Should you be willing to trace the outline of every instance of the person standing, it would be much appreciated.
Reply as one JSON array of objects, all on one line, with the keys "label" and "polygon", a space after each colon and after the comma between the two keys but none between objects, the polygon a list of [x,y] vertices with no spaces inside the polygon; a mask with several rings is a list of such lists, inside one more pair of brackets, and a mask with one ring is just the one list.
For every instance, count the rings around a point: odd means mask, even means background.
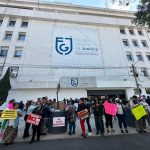
[{"label": "person standing", "polygon": [[51,113],[50,109],[48,105],[48,102],[47,97],[43,97],[42,100],[42,112],[41,110],[42,114],[41,127],[41,132],[40,130],[42,136],[43,135],[47,135],[47,131],[46,131],[48,119],[50,118]]},{"label": "person standing", "polygon": [[[15,120],[8,120],[8,125],[4,133],[3,139],[2,140],[4,145],[8,145],[13,144],[15,139],[17,135],[19,122],[19,117],[22,116],[22,112],[19,108],[18,110],[19,104],[15,102],[14,104],[13,102],[13,109],[11,110],[16,110],[17,112],[17,116]],[[6,109],[9,110],[11,109]]]},{"label": "person standing", "polygon": [[[85,127],[85,118],[81,118],[83,119],[80,118],[80,127],[81,125],[82,134],[83,138],[86,138]],[[79,100],[79,104],[77,112],[78,112],[82,111],[86,109],[86,107],[84,103],[83,98],[82,98]]]},{"label": "person standing", "polygon": [[27,138],[31,135],[29,135],[30,124],[26,122],[27,118],[28,118],[29,114],[31,114],[35,107],[36,107],[35,102],[31,100],[32,101],[29,101],[27,106],[26,109],[26,113],[24,117],[25,125],[24,134],[23,135],[23,139]]},{"label": "person standing", "polygon": [[[107,133],[110,134],[109,126],[111,129],[111,133],[116,133],[114,129],[113,128],[113,123],[112,119],[113,121],[113,116],[111,114],[107,114],[105,110],[105,114],[106,124],[105,124],[107,129]],[[113,98],[111,98],[107,100],[108,102],[109,103],[114,104],[114,102]]]},{"label": "person standing", "polygon": [[[146,130],[145,132],[143,125],[143,121],[141,117],[139,120],[138,119],[137,121],[135,117],[135,124],[138,132],[141,133],[146,133]],[[132,100],[130,102],[130,106],[131,110],[132,110],[140,104],[138,100],[136,95],[135,94],[132,98]]]},{"label": "person standing", "polygon": [[[117,105],[117,109],[118,111],[117,112],[118,124],[120,128],[121,133],[128,133],[127,124],[126,125],[125,115],[125,111],[126,105],[123,105],[122,100],[120,99],[116,99]],[[122,129],[122,124],[124,126],[125,132],[124,132],[123,127]]]},{"label": "person standing", "polygon": [[91,106],[88,102],[88,99],[86,98],[84,98],[84,102],[85,106],[89,113],[89,116],[85,119],[88,127],[88,133],[89,131],[88,135],[91,135],[92,133],[92,129],[90,124],[90,120],[91,110]]},{"label": "person standing", "polygon": [[70,103],[70,105],[67,111],[67,117],[69,124],[69,130],[68,134],[70,135],[75,134],[76,122],[76,106],[75,108],[74,103],[73,99]]},{"label": "person standing", "polygon": [[[42,118],[41,119],[38,125],[36,126],[37,125],[32,125],[32,137],[30,142],[28,143],[31,144],[35,141],[35,137],[37,134],[37,141],[39,142],[40,141],[40,137],[41,133],[40,134],[41,126],[41,122]],[[42,105],[40,104],[38,104],[36,108],[35,107],[32,113],[36,115],[40,115],[42,117]]]},{"label": "person standing", "polygon": [[104,136],[104,131],[105,133],[104,128],[103,117],[104,111],[104,107],[102,101],[100,102],[96,96],[94,102],[92,105],[94,113],[95,124],[96,128],[96,134],[97,136],[100,132],[102,136],[103,134]]}]

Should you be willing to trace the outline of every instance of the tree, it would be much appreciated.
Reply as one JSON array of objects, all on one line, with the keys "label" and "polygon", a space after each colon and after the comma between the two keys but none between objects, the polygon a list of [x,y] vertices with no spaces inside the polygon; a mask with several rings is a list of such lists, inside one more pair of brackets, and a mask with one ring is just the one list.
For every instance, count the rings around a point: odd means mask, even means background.
[{"label": "tree", "polygon": [[9,90],[11,89],[10,78],[10,68],[8,68],[4,76],[0,81],[0,106],[6,101],[8,94]]},{"label": "tree", "polygon": [[138,5],[137,10],[138,10],[135,14],[136,18],[132,21],[137,25],[140,25],[141,26],[145,25],[149,27],[150,27],[150,0],[141,0],[141,3]]}]

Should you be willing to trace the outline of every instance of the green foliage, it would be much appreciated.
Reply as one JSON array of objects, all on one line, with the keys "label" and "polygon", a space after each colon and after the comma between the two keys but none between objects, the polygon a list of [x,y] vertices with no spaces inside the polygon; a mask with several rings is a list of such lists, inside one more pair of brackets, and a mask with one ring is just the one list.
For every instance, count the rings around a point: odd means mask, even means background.
[{"label": "green foliage", "polygon": [[10,68],[8,68],[5,74],[1,80],[0,81],[0,106],[6,101],[8,94],[9,90],[11,89],[10,78]]},{"label": "green foliage", "polygon": [[132,21],[137,25],[142,26],[145,26],[143,25],[150,27],[150,0],[141,0],[141,3],[138,5],[137,10],[138,10],[135,14],[136,18]]}]

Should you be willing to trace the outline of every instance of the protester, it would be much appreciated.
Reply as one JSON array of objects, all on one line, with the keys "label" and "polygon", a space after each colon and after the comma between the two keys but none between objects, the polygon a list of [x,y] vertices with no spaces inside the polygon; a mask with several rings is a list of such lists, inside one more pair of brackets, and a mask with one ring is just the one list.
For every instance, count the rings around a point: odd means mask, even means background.
[{"label": "protester", "polygon": [[26,122],[29,115],[29,113],[30,115],[36,106],[34,101],[30,100],[27,105],[26,109],[26,113],[24,119],[25,123],[25,127],[23,137],[23,139],[27,138],[31,135],[29,135],[30,124]]},{"label": "protester", "polygon": [[104,136],[104,125],[103,121],[104,107],[102,101],[100,102],[96,96],[95,99],[92,105],[94,113],[95,124],[96,128],[96,134],[97,136],[100,132],[102,136],[103,134]]},{"label": "protester", "polygon": [[[123,104],[121,99],[117,98],[116,100],[117,104],[117,107],[118,111],[117,112],[118,124],[120,128],[121,133],[128,133],[127,124],[126,125],[125,114],[125,109],[127,106]],[[124,126],[125,132],[124,132],[123,127],[122,129],[122,124]]]},{"label": "protester", "polygon": [[[142,118],[141,118],[138,120],[137,121],[135,117],[135,122],[137,130],[139,133],[146,133],[146,131],[144,130]],[[130,105],[131,111],[140,104],[137,98],[138,97],[134,95],[132,98],[131,102],[130,100]]]},{"label": "protester", "polygon": [[[105,110],[105,114],[106,124],[105,124],[107,129],[107,133],[111,134],[110,133],[109,126],[111,129],[111,133],[116,133],[114,129],[113,128],[113,124],[112,119],[113,121],[113,116],[111,114],[107,114]],[[112,98],[105,100],[109,102],[107,103],[112,103],[113,105],[114,101],[113,98]]]},{"label": "protester", "polygon": [[24,105],[22,100],[19,104],[19,108],[23,111],[24,109]]},{"label": "protester", "polygon": [[148,121],[147,122],[150,127],[150,107],[143,96],[141,97],[140,98],[140,104],[142,104],[144,108],[147,113],[147,115],[143,117],[142,117],[144,124],[142,124],[146,126],[146,122],[144,121]]},{"label": "protester", "polygon": [[69,130],[68,134],[70,135],[75,134],[76,122],[76,107],[74,105],[74,101],[72,100],[69,107],[67,111],[67,118],[69,125]]},{"label": "protester", "polygon": [[[18,128],[19,122],[19,117],[22,116],[22,112],[19,108],[18,110],[19,104],[17,103],[13,103],[13,109],[12,110],[16,110],[17,112],[17,118],[14,120],[8,120],[8,125],[4,133],[3,140],[3,144],[6,145],[13,144],[15,139],[17,135]],[[7,110],[11,110],[10,109],[7,108]]]},{"label": "protester", "polygon": [[48,119],[50,118],[51,112],[48,105],[48,98],[46,97],[42,97],[42,106],[41,110],[42,108],[41,113],[42,117],[41,124],[41,132],[40,130],[42,136],[43,135],[47,135],[47,132],[46,134],[47,131],[46,132],[47,125]]},{"label": "protester", "polygon": [[88,133],[89,131],[88,135],[91,135],[92,133],[92,129],[90,124],[90,120],[91,110],[91,106],[88,102],[88,99],[86,98],[83,99],[84,101],[85,106],[89,113],[89,116],[85,119],[88,127]]},{"label": "protester", "polygon": [[[37,141],[39,142],[40,141],[40,137],[41,133],[40,134],[41,126],[41,119],[39,123],[36,127],[36,125],[32,125],[32,137],[30,142],[28,143],[32,144],[35,140],[35,136],[37,135]],[[40,102],[38,104],[37,102],[37,107],[35,108],[34,109],[32,113],[38,115],[42,116],[42,106]]]},{"label": "protester", "polygon": [[[85,127],[85,118],[81,118],[83,119],[80,119],[80,124],[82,132],[82,136],[85,138],[86,138]],[[86,109],[86,107],[84,103],[83,99],[82,97],[79,101],[79,104],[77,112],[78,112],[82,111]]]}]

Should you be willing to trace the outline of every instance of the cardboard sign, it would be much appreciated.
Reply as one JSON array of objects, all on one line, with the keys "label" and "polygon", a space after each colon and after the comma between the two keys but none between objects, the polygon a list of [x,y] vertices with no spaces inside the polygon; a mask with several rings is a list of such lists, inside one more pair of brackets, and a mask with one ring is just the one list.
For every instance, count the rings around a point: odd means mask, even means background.
[{"label": "cardboard sign", "polygon": [[85,109],[77,113],[78,116],[81,120],[87,118],[89,115],[89,113],[87,109]]},{"label": "cardboard sign", "polygon": [[15,120],[17,116],[17,114],[16,110],[3,110],[1,117],[1,119],[6,119]]},{"label": "cardboard sign", "polygon": [[132,109],[132,112],[134,116],[136,119],[137,120],[141,119],[143,116],[147,115],[147,113],[142,105],[140,105]]},{"label": "cardboard sign", "polygon": [[41,119],[41,116],[40,115],[30,114],[29,115],[26,122],[32,124],[36,126],[38,126]]},{"label": "cardboard sign", "polygon": [[104,103],[105,113],[108,114],[113,115],[111,116],[116,116],[117,110],[118,110],[117,105],[112,103],[108,103],[106,100]]},{"label": "cardboard sign", "polygon": [[53,127],[61,127],[65,126],[65,117],[53,117]]}]

